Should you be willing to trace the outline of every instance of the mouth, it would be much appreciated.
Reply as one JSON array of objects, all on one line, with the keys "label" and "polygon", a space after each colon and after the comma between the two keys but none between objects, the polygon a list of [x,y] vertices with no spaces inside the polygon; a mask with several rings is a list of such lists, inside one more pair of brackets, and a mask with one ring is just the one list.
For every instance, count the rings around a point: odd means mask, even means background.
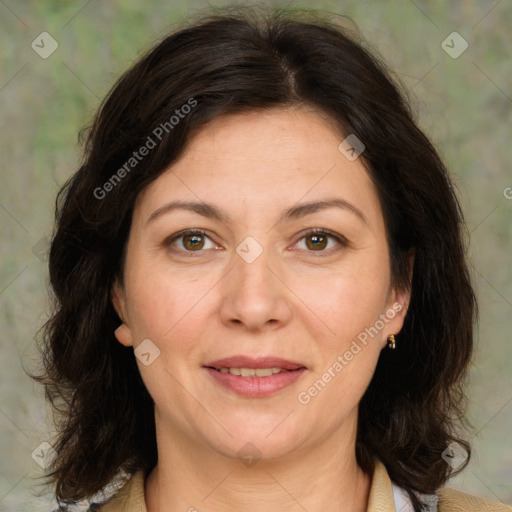
[{"label": "mouth", "polygon": [[204,367],[217,384],[230,391],[242,396],[254,398],[272,395],[296,382],[307,369],[303,364],[279,358],[269,357],[256,359],[244,356],[237,356],[208,363]]},{"label": "mouth", "polygon": [[240,376],[245,378],[248,377],[269,377],[276,374],[284,372],[294,371],[296,370],[288,370],[281,368],[277,367],[265,368],[234,368],[223,367],[219,368],[211,368],[214,370],[218,371],[222,373],[228,373],[232,375]]},{"label": "mouth", "polygon": [[[274,369],[282,371],[289,371],[296,370],[300,368],[305,368],[305,365],[301,363],[277,357],[271,357],[271,356],[255,358],[248,356],[243,356],[234,356],[221,359],[206,364],[205,367],[213,368],[220,371],[224,369],[231,370],[231,369],[258,370],[265,370]],[[276,371],[275,373],[280,373]]]}]

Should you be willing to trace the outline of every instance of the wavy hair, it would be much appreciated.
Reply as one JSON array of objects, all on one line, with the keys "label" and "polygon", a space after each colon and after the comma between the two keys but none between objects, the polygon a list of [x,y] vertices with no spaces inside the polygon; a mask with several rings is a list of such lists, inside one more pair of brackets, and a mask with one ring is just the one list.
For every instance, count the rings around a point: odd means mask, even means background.
[{"label": "wavy hair", "polygon": [[[366,145],[362,160],[377,189],[386,226],[391,259],[391,273],[394,285],[412,291],[409,308],[395,351],[383,350],[372,380],[360,403],[356,453],[359,466],[371,475],[376,457],[384,463],[392,480],[409,492],[417,512],[422,509],[418,494],[433,493],[449,479],[451,469],[441,455],[452,442],[460,443],[470,456],[470,446],[462,437],[465,409],[464,379],[472,354],[476,303],[465,258],[462,213],[447,171],[434,146],[416,124],[406,90],[357,33],[329,20],[326,15],[311,12],[241,9],[206,14],[167,36],[122,75],[101,105],[84,139],[82,164],[57,195],[55,227],[48,261],[53,304],[52,315],[42,328],[43,373],[37,376],[55,410],[58,436],[55,448],[58,453],[49,473],[59,503],[75,503],[100,491],[121,472],[150,471],[157,461],[153,402],[141,379],[132,350],[120,346],[113,333],[121,322],[109,299],[115,277],[122,281],[126,245],[135,200],[139,193],[181,155],[194,134],[214,118],[228,114],[290,106],[308,106],[332,119],[343,135],[354,134]],[[156,145],[145,157],[126,165],[138,150],[164,125]],[[198,103],[170,129],[171,117],[192,100]],[[412,279],[407,256],[410,250],[415,254]]]}]

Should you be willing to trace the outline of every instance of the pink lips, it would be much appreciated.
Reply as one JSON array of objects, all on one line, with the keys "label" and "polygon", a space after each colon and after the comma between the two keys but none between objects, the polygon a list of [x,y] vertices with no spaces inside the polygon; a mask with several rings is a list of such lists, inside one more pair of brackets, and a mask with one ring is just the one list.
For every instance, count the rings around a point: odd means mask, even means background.
[{"label": "pink lips", "polygon": [[271,357],[257,358],[253,358],[245,356],[235,356],[227,358],[221,359],[207,364],[206,367],[212,367],[218,369],[225,367],[226,368],[250,368],[254,369],[261,368],[269,368],[274,367],[289,370],[294,370],[305,367],[302,364],[278,358]]},{"label": "pink lips", "polygon": [[[271,357],[257,358],[253,358],[245,356],[233,356],[208,363],[205,368],[213,379],[219,384],[241,396],[253,398],[269,396],[293,384],[307,370],[302,364],[284,359]],[[220,372],[219,368],[249,368],[253,369],[264,368],[280,368],[287,371],[279,373],[266,377],[244,377]]]}]

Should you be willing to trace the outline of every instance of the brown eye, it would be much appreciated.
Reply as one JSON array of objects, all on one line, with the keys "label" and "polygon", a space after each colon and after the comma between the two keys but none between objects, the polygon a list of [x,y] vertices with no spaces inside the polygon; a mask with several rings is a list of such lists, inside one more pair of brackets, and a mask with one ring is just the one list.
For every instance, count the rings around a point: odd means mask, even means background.
[{"label": "brown eye", "polygon": [[328,237],[324,235],[314,233],[316,234],[311,234],[305,237],[306,241],[306,245],[309,249],[316,250],[321,250],[325,248],[327,244]]},{"label": "brown eye", "polygon": [[204,236],[201,234],[187,234],[182,236],[183,241],[183,245],[187,250],[191,250],[200,249],[204,246]]},{"label": "brown eye", "polygon": [[[163,243],[166,247],[170,247],[173,251],[180,252],[200,252],[204,249],[214,248],[215,244],[211,240],[202,230],[188,230],[175,234]],[[207,241],[210,241],[211,247],[206,246]]]},{"label": "brown eye", "polygon": [[[299,241],[299,243],[305,240],[305,247],[308,252],[330,252],[330,249],[336,249],[336,245],[340,248],[348,245],[346,240],[341,236],[336,235],[330,232],[323,230],[311,230],[313,231],[306,232]],[[334,247],[328,245],[331,239],[335,242]]]}]

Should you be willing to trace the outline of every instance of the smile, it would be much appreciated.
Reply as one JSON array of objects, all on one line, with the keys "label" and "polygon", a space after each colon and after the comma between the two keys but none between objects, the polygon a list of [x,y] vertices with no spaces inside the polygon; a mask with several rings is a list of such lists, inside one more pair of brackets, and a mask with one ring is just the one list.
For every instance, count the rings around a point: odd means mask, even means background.
[{"label": "smile", "polygon": [[244,377],[269,377],[275,374],[290,371],[285,369],[279,368],[231,368],[223,367],[216,370],[222,373],[230,373],[228,374]]},{"label": "smile", "polygon": [[231,368],[223,367],[218,369],[210,367],[204,367],[217,387],[221,390],[226,390],[239,396],[250,398],[262,398],[274,395],[283,390],[292,386],[307,370],[303,367],[293,370],[282,369],[277,367],[267,368]]}]

